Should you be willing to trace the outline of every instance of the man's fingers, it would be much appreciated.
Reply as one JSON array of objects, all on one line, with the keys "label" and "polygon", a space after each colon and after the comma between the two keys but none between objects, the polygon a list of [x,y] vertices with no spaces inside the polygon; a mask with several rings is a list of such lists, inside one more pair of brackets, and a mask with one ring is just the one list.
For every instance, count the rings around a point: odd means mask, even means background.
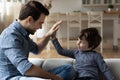
[{"label": "man's fingers", "polygon": [[59,25],[62,23],[62,20],[61,20],[57,22],[53,25],[53,28],[60,27]]}]

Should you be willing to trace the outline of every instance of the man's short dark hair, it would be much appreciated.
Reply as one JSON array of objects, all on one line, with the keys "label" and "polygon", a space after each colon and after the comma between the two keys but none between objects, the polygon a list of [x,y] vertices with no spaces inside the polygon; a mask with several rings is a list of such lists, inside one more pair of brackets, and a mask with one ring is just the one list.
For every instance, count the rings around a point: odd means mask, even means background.
[{"label": "man's short dark hair", "polygon": [[30,1],[24,5],[21,9],[20,11],[19,18],[21,20],[23,20],[29,16],[32,16],[35,21],[40,17],[41,13],[45,14],[46,16],[50,14],[49,13],[48,9],[43,6],[40,2],[36,1]]},{"label": "man's short dark hair", "polygon": [[97,29],[92,27],[91,28],[87,28],[82,30],[79,36],[80,40],[81,39],[84,37],[86,38],[84,39],[88,42],[89,48],[96,49],[94,48],[98,47],[101,41],[101,37]]}]

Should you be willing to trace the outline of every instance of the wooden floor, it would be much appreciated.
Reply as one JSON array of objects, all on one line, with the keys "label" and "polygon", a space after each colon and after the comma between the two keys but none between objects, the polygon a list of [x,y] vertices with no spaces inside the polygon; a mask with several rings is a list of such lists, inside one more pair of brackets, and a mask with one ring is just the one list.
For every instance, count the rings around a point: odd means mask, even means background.
[{"label": "wooden floor", "polygon": [[[103,49],[103,53],[100,54],[102,54],[104,58],[120,58],[120,39],[119,42],[118,50],[113,50],[113,47],[111,42],[104,42],[103,45],[104,46]],[[68,58],[63,56],[58,55],[56,51],[51,43],[48,44],[50,44],[50,48],[46,48],[38,55],[29,54],[31,55],[28,57],[32,58],[30,57],[35,58],[41,58],[45,59],[50,58]],[[62,43],[64,42],[61,43],[63,47],[67,47],[65,45],[66,42]],[[76,48],[75,45],[76,47],[75,43],[74,45],[70,45],[75,48]]]}]

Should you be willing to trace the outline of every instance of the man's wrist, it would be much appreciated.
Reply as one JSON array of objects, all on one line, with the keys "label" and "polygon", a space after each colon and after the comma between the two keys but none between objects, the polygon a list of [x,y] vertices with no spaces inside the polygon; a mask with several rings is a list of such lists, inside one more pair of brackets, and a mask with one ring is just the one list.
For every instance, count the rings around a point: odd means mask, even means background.
[{"label": "man's wrist", "polygon": [[58,38],[54,37],[52,37],[51,35],[50,40],[54,40]]}]

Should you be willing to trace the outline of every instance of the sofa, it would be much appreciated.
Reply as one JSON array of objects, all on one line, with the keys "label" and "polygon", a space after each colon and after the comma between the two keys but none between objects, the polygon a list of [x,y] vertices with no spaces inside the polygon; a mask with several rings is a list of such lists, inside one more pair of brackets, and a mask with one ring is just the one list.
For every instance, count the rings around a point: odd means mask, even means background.
[{"label": "sofa", "polygon": [[[35,58],[29,58],[29,61],[35,65],[40,67],[47,71],[54,68],[59,66],[62,65],[66,64],[70,64],[74,66],[75,62],[75,60],[70,58],[51,58],[47,59]],[[104,59],[108,66],[111,71],[115,77],[115,80],[120,80],[120,59],[118,58],[110,58],[108,59]],[[102,73],[100,73],[100,80],[105,80],[104,75],[103,77]]]}]

